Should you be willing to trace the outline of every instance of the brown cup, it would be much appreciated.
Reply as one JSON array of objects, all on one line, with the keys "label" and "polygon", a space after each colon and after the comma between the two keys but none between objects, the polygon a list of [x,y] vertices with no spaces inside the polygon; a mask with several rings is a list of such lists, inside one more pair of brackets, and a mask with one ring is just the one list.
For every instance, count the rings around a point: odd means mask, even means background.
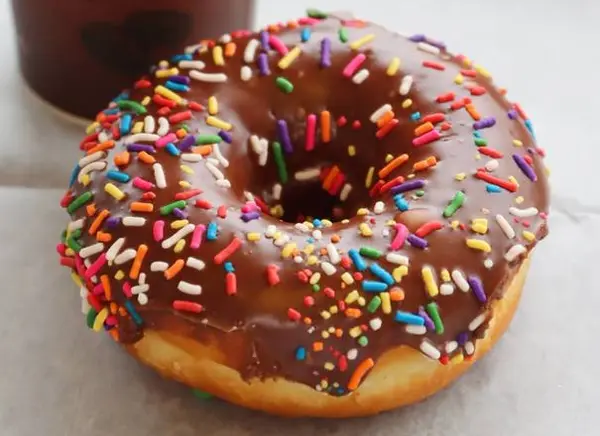
[{"label": "brown cup", "polygon": [[203,38],[214,38],[228,32],[252,27],[254,15],[254,0],[11,0],[16,25],[20,68],[27,83],[38,95],[59,109],[80,117],[91,119],[114,98],[148,70],[151,65],[181,51],[185,45],[197,43]]}]

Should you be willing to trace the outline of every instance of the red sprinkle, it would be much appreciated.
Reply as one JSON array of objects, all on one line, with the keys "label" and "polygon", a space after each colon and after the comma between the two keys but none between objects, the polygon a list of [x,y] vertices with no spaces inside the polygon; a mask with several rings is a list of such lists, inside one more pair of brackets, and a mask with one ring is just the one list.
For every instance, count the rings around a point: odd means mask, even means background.
[{"label": "red sprinkle", "polygon": [[175,124],[188,120],[192,118],[192,113],[189,109],[188,111],[184,111],[170,116],[168,121],[172,124]]},{"label": "red sprinkle", "polygon": [[470,70],[464,69],[462,71],[461,69],[461,74],[466,77],[475,78],[477,74],[478,73],[474,70]]},{"label": "red sprinkle", "polygon": [[348,256],[345,255],[341,257],[341,261],[340,262],[341,266],[345,269],[350,269],[352,265],[352,261],[351,260]]},{"label": "red sprinkle", "polygon": [[383,194],[389,191],[392,187],[400,184],[404,182],[405,178],[402,176],[398,176],[393,179],[389,181],[382,185],[380,191],[379,189],[379,194]]},{"label": "red sprinkle", "polygon": [[222,205],[218,207],[217,211],[217,215],[219,218],[223,218],[223,219],[227,217],[227,207],[224,205]]},{"label": "red sprinkle", "polygon": [[75,266],[75,262],[74,258],[70,257],[64,257],[64,256],[60,258],[60,265],[65,266],[70,268],[74,268]]},{"label": "red sprinkle", "polygon": [[235,295],[237,292],[237,280],[236,275],[232,272],[228,272],[226,275],[226,291],[227,295]]},{"label": "red sprinkle", "polygon": [[500,187],[511,192],[515,192],[518,188],[516,184],[512,182],[501,179],[491,175],[483,171],[480,170],[476,172],[475,177]]},{"label": "red sprinkle", "polygon": [[529,155],[524,155],[523,158],[530,166],[533,166],[533,160],[531,156]]},{"label": "red sprinkle", "polygon": [[359,120],[355,120],[354,122],[353,120],[352,127],[354,129],[360,129],[361,127],[361,122]]},{"label": "red sprinkle", "polygon": [[226,247],[214,256],[214,264],[221,264],[225,261],[232,255],[240,248],[242,244],[242,240],[234,236],[232,240],[227,247]]},{"label": "red sprinkle", "polygon": [[450,360],[448,355],[442,355],[439,360],[441,364],[446,365],[449,363],[449,359]]},{"label": "red sprinkle", "polygon": [[173,108],[176,107],[177,103],[175,101],[165,98],[158,94],[155,94],[152,99],[154,103],[160,106],[165,106],[169,108]]},{"label": "red sprinkle", "polygon": [[326,296],[330,298],[335,298],[335,292],[332,288],[328,287],[325,287],[323,291]]},{"label": "red sprinkle", "polygon": [[486,156],[498,159],[498,158],[502,158],[504,155],[500,151],[487,147],[480,147],[476,150]]},{"label": "red sprinkle", "polygon": [[200,195],[203,191],[200,189],[193,189],[175,194],[175,200],[187,200],[195,196]]},{"label": "red sprinkle", "polygon": [[193,111],[198,111],[196,112],[204,111],[204,107],[200,104],[196,102],[192,101],[191,100],[188,104],[188,108],[192,110]]},{"label": "red sprinkle", "polygon": [[338,359],[338,370],[339,368],[340,372],[344,372],[347,370],[348,366],[347,359],[345,355],[343,354],[341,354]]},{"label": "red sprinkle", "polygon": [[347,123],[347,118],[344,116],[340,116],[337,121],[337,125],[340,127],[342,127],[346,125]]},{"label": "red sprinkle", "polygon": [[441,130],[446,131],[450,129],[451,129],[452,125],[451,124],[447,122],[443,122],[440,126]]},{"label": "red sprinkle", "polygon": [[171,111],[171,110],[169,107],[163,106],[157,112],[158,115],[164,116],[168,115]]},{"label": "red sprinkle", "polygon": [[430,61],[423,61],[422,65],[425,67],[434,69],[439,71],[443,71],[445,70],[445,66],[442,64],[436,62]]},{"label": "red sprinkle", "polygon": [[332,183],[328,192],[331,196],[336,196],[342,188],[343,185],[345,181],[346,177],[343,173],[339,173],[336,177]]},{"label": "red sprinkle", "polygon": [[176,310],[194,313],[200,313],[203,311],[203,307],[201,304],[189,301],[181,300],[175,300],[172,304],[173,308]]},{"label": "red sprinkle", "polygon": [[485,94],[487,92],[485,88],[481,86],[475,86],[470,89],[471,95],[478,96]]},{"label": "red sprinkle", "polygon": [[380,180],[370,189],[369,194],[370,197],[373,198],[379,194],[381,189],[384,185],[385,184],[384,180]]},{"label": "red sprinkle", "polygon": [[262,212],[268,215],[270,214],[269,208],[267,204],[261,198],[257,196],[255,196],[254,199],[255,202],[258,206]]},{"label": "red sprinkle", "polygon": [[394,127],[395,127],[399,124],[399,120],[395,118],[394,118],[389,121],[382,127],[376,132],[376,138],[381,139],[388,135]]},{"label": "red sprinkle", "polygon": [[270,286],[274,286],[280,283],[280,278],[278,274],[279,267],[278,266],[274,264],[269,264],[266,269],[267,273],[267,280]]},{"label": "red sprinkle", "polygon": [[67,191],[62,198],[60,202],[61,207],[65,208],[71,203],[74,198],[73,192]]},{"label": "red sprinkle", "polygon": [[305,305],[305,306],[310,307],[314,305],[315,303],[315,301],[313,297],[311,296],[305,296],[303,301]]},{"label": "red sprinkle", "polygon": [[466,99],[462,99],[455,102],[450,106],[451,110],[455,111],[460,109],[464,108],[467,103]]},{"label": "red sprinkle", "polygon": [[420,122],[425,123],[430,122],[434,124],[438,123],[445,120],[445,115],[442,113],[436,113],[425,116]]},{"label": "red sprinkle", "polygon": [[293,321],[299,321],[301,318],[301,313],[296,310],[292,308],[289,308],[287,314],[289,319]]},{"label": "red sprinkle", "polygon": [[434,231],[439,230],[443,228],[443,224],[441,222],[437,221],[431,221],[426,223],[421,226],[415,231],[415,235],[421,238],[422,238],[428,235]]},{"label": "red sprinkle", "polygon": [[448,92],[448,93],[440,95],[436,98],[436,102],[441,103],[446,103],[454,100],[455,98],[455,94],[452,92]]},{"label": "red sprinkle", "polygon": [[520,105],[521,104],[515,103],[513,106],[514,108],[522,119],[527,120],[528,118],[528,117]]},{"label": "red sprinkle", "polygon": [[197,199],[194,205],[195,207],[203,209],[208,210],[212,208],[212,204],[207,200],[199,199]]},{"label": "red sprinkle", "polygon": [[134,89],[140,89],[149,88],[152,84],[150,81],[143,79],[139,80],[134,84]]}]

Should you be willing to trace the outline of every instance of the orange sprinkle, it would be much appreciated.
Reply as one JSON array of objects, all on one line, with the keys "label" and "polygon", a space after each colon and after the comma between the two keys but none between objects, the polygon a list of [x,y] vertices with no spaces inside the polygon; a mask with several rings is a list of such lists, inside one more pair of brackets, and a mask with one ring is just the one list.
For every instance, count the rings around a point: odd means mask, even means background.
[{"label": "orange sprinkle", "polygon": [[407,161],[409,157],[408,154],[403,154],[391,160],[385,167],[384,167],[379,171],[378,176],[382,179],[386,177],[395,169]]},{"label": "orange sprinkle", "polygon": [[154,205],[150,203],[138,202],[132,202],[130,205],[130,211],[133,212],[139,212],[148,213],[153,212],[154,208]]},{"label": "orange sprinkle", "polygon": [[111,314],[116,315],[118,311],[119,306],[118,305],[116,302],[112,301],[111,303],[110,301],[110,310]]},{"label": "orange sprinkle", "polygon": [[230,42],[226,44],[225,47],[224,53],[225,57],[231,57],[235,55],[236,49],[237,47],[235,43],[234,42]]},{"label": "orange sprinkle", "polygon": [[110,213],[107,209],[103,209],[89,227],[88,232],[90,235],[94,235],[98,230],[100,227],[102,223],[110,214]]},{"label": "orange sprinkle", "polygon": [[382,127],[394,118],[395,115],[393,111],[390,110],[383,115],[377,120],[376,124],[378,128]]},{"label": "orange sprinkle", "polygon": [[415,129],[415,136],[420,136],[434,129],[434,127],[432,123],[428,121]]},{"label": "orange sprinkle", "polygon": [[211,154],[213,149],[212,145],[205,145],[197,147],[194,149],[194,153],[204,156]]},{"label": "orange sprinkle", "polygon": [[119,153],[114,156],[114,164],[117,166],[126,166],[129,164],[130,160],[130,153],[127,151],[122,151],[124,152]]},{"label": "orange sprinkle", "polygon": [[112,234],[100,231],[96,233],[96,240],[100,242],[110,242],[112,239]]},{"label": "orange sprinkle", "polygon": [[312,319],[308,317],[305,317],[303,320],[303,322],[307,325],[311,325],[312,323]]},{"label": "orange sprinkle", "polygon": [[350,318],[358,318],[362,315],[362,311],[360,309],[356,308],[347,308],[345,312],[345,315]]},{"label": "orange sprinkle", "polygon": [[368,358],[360,363],[352,375],[349,381],[347,386],[348,390],[356,390],[364,377],[368,371],[374,367],[375,363],[372,358]]},{"label": "orange sprinkle", "polygon": [[156,159],[145,151],[140,151],[142,152],[138,153],[138,159],[147,164],[154,164],[156,161]]},{"label": "orange sprinkle", "polygon": [[437,160],[435,156],[430,156],[424,160],[417,162],[413,165],[413,170],[416,171],[421,171],[431,167],[435,166],[437,162]]},{"label": "orange sprinkle", "polygon": [[293,20],[291,20],[287,22],[287,27],[290,29],[295,29],[299,26],[297,21]]},{"label": "orange sprinkle", "polygon": [[322,351],[324,346],[322,342],[314,342],[313,345],[313,351],[317,352]]},{"label": "orange sprinkle", "polygon": [[148,246],[142,243],[138,248],[137,252],[132,265],[129,275],[130,279],[138,279],[140,271],[143,260],[148,250]]},{"label": "orange sprinkle", "polygon": [[476,121],[480,120],[481,116],[478,112],[475,107],[472,103],[470,103],[465,106],[465,107],[470,116]]},{"label": "orange sprinkle", "polygon": [[405,297],[405,295],[404,291],[400,288],[395,287],[391,289],[389,293],[391,301],[397,302],[398,301],[403,301]]},{"label": "orange sprinkle", "polygon": [[108,275],[105,274],[100,277],[100,280],[104,290],[106,300],[111,300],[111,294],[112,296],[110,281]]},{"label": "orange sprinkle", "polygon": [[176,131],[176,136],[180,139],[186,136],[187,135],[187,131],[185,129],[181,128]]},{"label": "orange sprinkle", "polygon": [[337,234],[335,234],[330,238],[331,242],[336,243],[340,241],[341,239],[339,235]]},{"label": "orange sprinkle", "polygon": [[114,341],[117,342],[119,342],[119,338],[118,329],[114,328],[110,330],[109,329],[109,333]]},{"label": "orange sprinkle", "polygon": [[96,207],[95,203],[92,203],[86,206],[86,214],[90,217],[94,216],[97,210]]},{"label": "orange sprinkle", "polygon": [[331,115],[329,111],[322,111],[321,114],[320,120],[321,134],[321,138],[324,143],[331,142]]},{"label": "orange sprinkle", "polygon": [[185,263],[183,259],[179,259],[171,265],[166,271],[165,269],[164,275],[167,280],[169,280],[175,277],[183,268]]},{"label": "orange sprinkle", "polygon": [[118,308],[119,315],[124,316],[128,315],[127,314],[127,313],[126,309],[122,306]]},{"label": "orange sprinkle", "polygon": [[323,189],[328,191],[331,187],[331,185],[336,177],[340,172],[339,168],[336,164],[329,172],[325,178],[323,182]]},{"label": "orange sprinkle", "polygon": [[87,155],[90,155],[96,152],[101,151],[102,151],[114,148],[115,144],[116,143],[112,140],[108,140],[93,147],[88,150],[87,151]]},{"label": "orange sprinkle", "polygon": [[341,338],[343,335],[343,330],[339,328],[338,327],[335,331],[335,336],[339,338]]}]

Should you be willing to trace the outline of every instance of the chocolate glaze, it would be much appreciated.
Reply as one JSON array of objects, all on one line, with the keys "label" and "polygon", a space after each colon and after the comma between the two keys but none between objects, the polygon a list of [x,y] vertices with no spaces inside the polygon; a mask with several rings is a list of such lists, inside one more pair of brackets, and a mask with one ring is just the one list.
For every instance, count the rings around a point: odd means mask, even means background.
[{"label": "chocolate glaze", "polygon": [[[188,164],[195,171],[191,176],[181,170],[181,160],[160,150],[153,156],[163,165],[167,180],[167,189],[154,189],[156,206],[143,227],[103,227],[115,239],[126,238],[124,248],[150,247],[141,267],[150,286],[145,306],[131,300],[144,322],[139,327],[125,311],[118,318],[118,339],[123,342],[138,341],[146,329],[166,330],[203,342],[212,341],[223,351],[223,364],[238,370],[243,378],[282,377],[339,395],[344,393],[355,368],[368,357],[376,360],[386,351],[403,344],[418,349],[423,339],[437,348],[447,363],[446,343],[459,339],[459,346],[450,357],[462,352],[465,341],[473,341],[484,334],[488,319],[474,332],[469,332],[469,322],[487,312],[493,300],[501,297],[506,285],[521,263],[522,257],[510,263],[503,256],[514,243],[522,243],[529,251],[546,233],[545,213],[548,207],[548,188],[541,156],[522,119],[511,120],[507,114],[512,105],[482,72],[458,85],[453,81],[467,61],[442,50],[438,56],[419,49],[414,41],[371,23],[353,24],[334,17],[311,25],[311,39],[302,45],[302,54],[283,72],[276,66],[281,56],[274,50],[269,50],[270,75],[262,77],[253,62],[253,77],[246,83],[240,79],[244,48],[257,34],[236,38],[237,52],[221,67],[214,64],[210,50],[195,55],[206,62],[205,73],[226,73],[228,82],[213,84],[191,80],[191,90],[182,96],[205,106],[210,95],[218,98],[218,117],[233,124],[231,145],[223,142],[219,148],[231,165],[222,169],[232,188],[218,187],[204,163]],[[375,294],[363,291],[359,282],[348,286],[341,282],[342,265],[332,277],[324,274],[319,265],[307,266],[282,257],[281,249],[263,234],[272,223],[302,250],[311,236],[294,228],[294,224],[263,214],[260,219],[246,223],[239,218],[246,191],[263,198],[271,206],[278,204],[271,195],[273,185],[280,181],[271,150],[266,166],[261,166],[249,142],[250,134],[277,141],[276,120],[287,120],[294,150],[284,156],[291,182],[284,184],[281,199],[285,220],[294,221],[298,214],[324,217],[338,207],[344,220],[322,229],[322,240],[314,242],[318,251],[336,234],[341,240],[335,245],[343,255],[353,248],[370,245],[386,253],[395,233],[388,220],[405,224],[412,233],[424,223],[437,220],[445,226],[425,237],[429,246],[422,250],[407,243],[397,252],[410,258],[409,274],[398,284],[406,294],[403,302],[392,302],[393,313],[385,315],[380,307],[374,314],[355,303],[348,305],[363,310],[359,319],[345,317],[342,310],[326,319],[321,316],[356,288],[368,303]],[[160,217],[157,207],[173,202],[182,179],[204,192],[188,202],[187,213],[191,224],[219,223],[217,241],[204,241],[197,251],[187,247],[179,254],[164,249],[151,237],[154,219],[167,219],[166,237],[175,232],[167,227],[174,217]],[[396,156],[407,152],[409,160],[386,178],[411,175],[414,163],[435,155],[438,165],[414,176],[426,180],[423,197],[405,193],[411,209],[400,213],[389,194],[372,199],[364,181],[371,166],[377,171],[386,164],[386,155]],[[487,193],[486,183],[472,175],[492,158],[480,155],[473,141],[473,119],[465,109],[451,111],[450,103],[436,103],[436,96],[454,91],[456,101],[469,96],[483,117],[495,117],[496,125],[480,131],[488,146],[504,154],[492,175],[504,179],[514,176],[519,185],[517,192]],[[439,285],[442,267],[480,278],[488,300],[482,304],[471,291],[456,290],[450,295],[428,296],[420,273],[423,266],[431,266]],[[89,187],[75,183],[71,190],[75,196],[92,189],[97,210],[109,209],[112,217],[131,216],[129,202],[139,201],[143,192],[130,183],[116,184],[128,197],[119,202],[104,192],[105,173],[95,173]],[[323,192],[318,183],[294,181],[294,173],[309,168],[337,165],[353,188],[345,203]],[[445,327],[442,335],[430,330],[423,336],[406,333],[405,326],[392,318],[397,309],[413,313],[435,300]],[[441,130],[441,139],[421,147],[413,147],[414,129],[422,123],[411,120],[414,111],[426,115],[443,112],[452,128]],[[320,114],[324,109],[331,113],[333,126],[331,143],[317,142],[313,152],[304,150],[306,114]],[[212,258],[231,242],[234,235],[245,242],[231,258],[237,279],[237,295],[226,295],[224,265],[216,265]],[[150,263],[157,261],[172,263],[191,255],[207,263],[203,272],[185,267],[173,280],[166,280],[162,272],[150,272]],[[375,137],[377,126],[368,120],[371,114],[385,103],[390,103],[400,124],[381,140]],[[126,277],[122,282],[112,278],[120,267],[127,275],[129,264],[105,266],[97,273],[110,275],[112,300],[123,306],[127,298],[121,290],[123,281],[137,282]],[[371,73],[362,85],[342,76],[342,70],[360,52],[368,57],[361,67]],[[193,134],[217,134],[218,130],[205,124],[206,112],[195,112],[192,120],[186,122]],[[153,168],[132,157],[131,164],[122,171],[154,182]],[[528,180],[510,156],[514,153],[530,156],[538,181]],[[466,194],[465,204],[449,219],[441,213],[459,189]],[[204,311],[198,315],[172,309],[173,301],[183,299],[203,304]],[[297,277],[301,268],[322,273],[317,293]],[[301,28],[281,30],[277,35],[289,49],[300,43]],[[337,36],[343,26],[350,42],[374,33],[373,41],[354,51]],[[508,207],[536,207],[541,214],[514,222]],[[326,37],[331,39],[331,67],[323,68],[319,65],[321,42]],[[202,295],[190,297],[177,290],[179,280],[202,285]],[[517,231],[514,239],[507,238],[494,219],[501,213]],[[486,253],[467,247],[465,239],[475,237],[489,242],[493,251]],[[152,87],[133,91],[130,100],[140,101],[166,80],[151,78]],[[470,230],[471,219],[488,218],[488,232],[481,236]],[[266,280],[267,265],[278,265],[281,283],[271,287]],[[362,346],[349,334],[350,328],[362,325],[369,344]],[[386,202],[383,214],[355,215],[360,208],[372,209],[376,200]],[[295,85],[292,94],[283,93],[274,83],[282,75]],[[408,96],[398,95],[399,85],[407,74],[415,79]],[[288,319],[289,307],[311,319],[311,325]],[[81,242],[84,247],[96,242],[86,231],[93,219],[87,217]],[[396,75],[385,74],[392,58],[399,57],[402,63]],[[371,237],[360,236],[357,226],[366,220],[374,231]],[[122,139],[105,157],[111,169],[113,156],[124,149]],[[486,94],[471,97],[466,84],[484,87]],[[195,198],[211,201],[211,211],[193,207]],[[340,356],[356,348],[357,358],[340,365]],[[444,71],[423,67],[423,61],[435,61],[446,67]],[[260,232],[260,242],[246,242],[247,232]],[[382,328],[372,332],[368,322],[379,316]],[[330,328],[343,330],[342,336],[321,337]],[[226,219],[215,217],[219,205],[229,208]],[[381,258],[377,262],[390,273],[395,266]],[[306,360],[296,359],[298,347],[306,348]],[[324,343],[324,351],[312,351],[315,340]],[[87,216],[83,207],[73,214],[73,220]],[[522,230],[533,232],[536,240],[524,240]],[[315,299],[312,308],[302,303],[307,295]],[[155,116],[159,107],[151,102],[146,108]],[[335,123],[341,115],[348,120],[343,127]],[[356,155],[349,157],[348,146],[355,145]],[[450,222],[457,221],[466,227],[453,229]],[[334,299],[325,294],[325,287],[335,291]],[[401,108],[407,97],[413,101],[409,108]],[[464,181],[455,180],[456,173],[466,173]],[[363,272],[366,279],[379,280],[368,271]],[[327,361],[336,365],[332,371],[324,368]],[[494,263],[489,269],[483,264],[486,259]],[[514,147],[513,140],[522,141],[522,147]],[[351,127],[357,119],[362,127]]]}]

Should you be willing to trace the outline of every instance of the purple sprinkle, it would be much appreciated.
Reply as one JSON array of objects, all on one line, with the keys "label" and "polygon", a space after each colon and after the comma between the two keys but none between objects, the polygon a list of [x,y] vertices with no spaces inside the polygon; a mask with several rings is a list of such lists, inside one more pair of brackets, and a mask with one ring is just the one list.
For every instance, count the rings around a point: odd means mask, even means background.
[{"label": "purple sprinkle", "polygon": [[263,30],[263,31],[260,32],[260,39],[262,47],[264,50],[268,51],[270,48],[269,40],[270,36],[268,32]]},{"label": "purple sprinkle", "polygon": [[424,249],[428,246],[428,242],[424,239],[419,237],[414,234],[410,234],[409,236],[408,234],[407,240],[411,245],[412,246],[422,249]]},{"label": "purple sprinkle", "polygon": [[424,180],[420,179],[414,179],[393,187],[391,189],[392,194],[396,194],[406,192],[412,190],[423,188],[425,184]]},{"label": "purple sprinkle", "polygon": [[483,286],[479,278],[475,276],[470,276],[467,280],[474,293],[476,297],[481,303],[485,303],[487,301],[487,297],[483,288]]},{"label": "purple sprinkle", "polygon": [[457,337],[457,341],[460,346],[464,346],[468,340],[469,338],[468,333],[466,332],[461,332]]},{"label": "purple sprinkle", "polygon": [[321,59],[320,63],[321,67],[325,68],[331,66],[331,40],[327,37],[322,39],[321,44]]},{"label": "purple sprinkle", "polygon": [[127,146],[127,150],[131,152],[140,152],[144,151],[150,153],[155,153],[155,149],[152,145],[135,143],[136,144],[131,144]]},{"label": "purple sprinkle", "polygon": [[422,306],[420,306],[418,310],[418,314],[424,319],[427,330],[431,330],[431,331],[435,330],[435,325],[432,320],[426,312]]},{"label": "purple sprinkle", "polygon": [[277,128],[278,136],[283,146],[284,151],[289,154],[293,152],[293,146],[289,134],[287,123],[285,120],[277,120]]},{"label": "purple sprinkle", "polygon": [[537,177],[535,172],[533,168],[527,163],[523,157],[517,154],[513,154],[513,159],[517,165],[521,170],[530,180],[534,182],[537,181]]},{"label": "purple sprinkle", "polygon": [[106,223],[106,224],[109,229],[113,229],[117,228],[120,222],[120,218],[115,216],[107,218]]},{"label": "purple sprinkle", "polygon": [[245,222],[248,222],[259,218],[260,217],[260,213],[256,211],[252,211],[250,212],[244,213],[241,215],[241,219]]},{"label": "purple sprinkle", "polygon": [[169,76],[168,80],[178,83],[186,85],[189,85],[191,81],[191,80],[188,76],[180,75],[172,75],[174,76]]},{"label": "purple sprinkle", "polygon": [[180,150],[184,151],[188,150],[193,146],[195,145],[196,140],[195,136],[190,134],[185,137],[180,141],[179,141],[177,145]]},{"label": "purple sprinkle", "polygon": [[425,42],[428,44],[438,48],[441,50],[445,50],[446,48],[446,44],[440,41],[435,40],[425,37]]},{"label": "purple sprinkle", "polygon": [[218,135],[227,143],[231,144],[232,142],[232,135],[228,132],[222,130],[218,132]]},{"label": "purple sprinkle", "polygon": [[477,122],[473,123],[473,129],[478,130],[491,127],[495,125],[496,121],[497,120],[493,117],[485,117],[480,120],[481,121],[475,121]]},{"label": "purple sprinkle", "polygon": [[174,208],[172,212],[178,219],[187,219],[188,213],[183,210],[179,208]]},{"label": "purple sprinkle", "polygon": [[423,34],[415,34],[410,37],[409,40],[413,42],[423,42],[426,40],[426,36]]},{"label": "purple sprinkle", "polygon": [[508,116],[511,120],[515,120],[518,119],[518,112],[514,109],[512,109],[508,111]]},{"label": "purple sprinkle", "polygon": [[266,76],[270,74],[270,72],[268,62],[268,58],[266,54],[264,53],[260,53],[257,58],[257,62],[261,75]]}]

